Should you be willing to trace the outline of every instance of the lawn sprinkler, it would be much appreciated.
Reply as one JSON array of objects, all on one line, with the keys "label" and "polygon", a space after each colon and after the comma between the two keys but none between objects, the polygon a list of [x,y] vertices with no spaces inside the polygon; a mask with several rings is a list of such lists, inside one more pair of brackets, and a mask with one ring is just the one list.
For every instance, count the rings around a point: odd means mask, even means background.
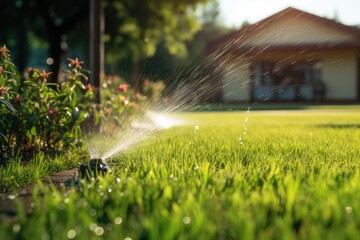
[{"label": "lawn sprinkler", "polygon": [[112,171],[108,165],[101,159],[100,158],[98,159],[91,159],[90,161],[82,163],[80,166],[78,173],[79,177],[88,179],[95,178],[100,175],[103,176],[107,173],[111,173]]}]

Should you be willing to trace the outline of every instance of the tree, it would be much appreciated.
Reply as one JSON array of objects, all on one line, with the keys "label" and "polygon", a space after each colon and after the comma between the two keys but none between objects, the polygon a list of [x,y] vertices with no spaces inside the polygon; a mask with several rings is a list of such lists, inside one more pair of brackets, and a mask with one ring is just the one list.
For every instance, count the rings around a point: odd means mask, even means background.
[{"label": "tree", "polygon": [[[60,1],[52,0],[2,0],[0,4],[0,21],[7,23],[0,29],[5,32],[3,39],[0,40],[4,42],[9,42],[15,49],[15,62],[19,67],[20,72],[24,70],[27,61],[27,54],[29,51],[28,36],[31,31],[41,40],[48,43],[48,57],[52,59],[52,63],[50,66],[50,71],[53,72],[51,82],[57,82],[60,66],[64,59],[65,53],[67,46],[66,40],[72,29],[85,20],[87,20],[89,9],[87,0],[77,0],[79,1],[65,0]],[[10,43],[15,42],[15,44]]]},{"label": "tree", "polygon": [[[51,66],[51,71],[53,72],[53,76],[52,82],[57,82],[60,66],[65,56],[65,52],[67,47],[66,40],[66,35],[75,25],[77,23],[88,18],[89,12],[89,5],[87,0],[83,0],[75,1],[78,3],[74,5],[74,1],[65,0],[59,1],[39,0],[35,0],[36,5],[40,15],[42,18],[45,24],[47,34],[47,38],[50,45],[49,48],[49,56],[53,59],[53,63]],[[71,8],[68,6],[72,6]]]},{"label": "tree", "polygon": [[[164,43],[165,48],[172,54],[186,54],[185,41],[191,39],[194,33],[199,30],[201,25],[197,18],[197,7],[212,0],[126,0],[103,0],[105,13],[106,53],[107,60],[114,62],[129,55],[133,63],[133,84],[136,88],[138,84],[137,70],[139,61],[145,57],[150,57],[154,55],[160,42]],[[48,56],[54,61],[49,70],[54,72],[52,82],[56,81],[66,50],[66,39],[77,34],[79,35],[77,46],[88,44],[88,25],[84,28],[80,24],[88,24],[89,0],[64,0],[60,1],[54,0],[1,0],[0,7],[0,22],[7,23],[6,38],[10,37],[21,46],[25,46],[24,39],[20,34],[32,32],[42,41],[48,44]],[[20,33],[16,33],[16,29],[21,29]],[[16,28],[12,23],[17,24]],[[19,47],[15,52],[20,51]]]},{"label": "tree", "polygon": [[141,0],[107,0],[105,6],[105,30],[107,42],[106,47],[107,51],[106,56],[111,63],[117,61],[123,57],[130,56],[132,63],[132,83],[133,87],[140,87],[139,77],[138,79],[139,61],[144,58],[153,56],[156,52],[159,43],[163,42],[169,53],[174,54],[185,54],[186,50],[185,41],[191,39],[194,33],[199,30],[201,26],[198,20],[196,10],[199,5],[209,2],[211,0],[175,0],[171,1],[165,0],[149,0],[145,1]]},{"label": "tree", "polygon": [[[156,80],[162,80],[168,85],[168,91],[172,91],[169,86],[176,88],[176,85],[185,81],[189,83],[199,82],[200,78],[209,83],[206,79],[211,79],[211,82],[215,82],[210,90],[212,90],[221,83],[218,78],[220,72],[215,69],[218,69],[220,64],[215,59],[207,56],[207,44],[212,40],[216,39],[234,29],[231,29],[226,27],[221,23],[219,5],[217,1],[212,1],[197,8],[198,20],[201,24],[201,29],[195,33],[191,39],[184,42],[187,54],[178,55],[172,55],[166,50],[166,46],[164,42],[158,43],[156,54],[153,56],[140,61],[140,70],[141,74],[148,78]],[[124,71],[128,65],[129,61],[121,61],[121,70]],[[129,70],[128,71],[121,74],[128,74]]]}]

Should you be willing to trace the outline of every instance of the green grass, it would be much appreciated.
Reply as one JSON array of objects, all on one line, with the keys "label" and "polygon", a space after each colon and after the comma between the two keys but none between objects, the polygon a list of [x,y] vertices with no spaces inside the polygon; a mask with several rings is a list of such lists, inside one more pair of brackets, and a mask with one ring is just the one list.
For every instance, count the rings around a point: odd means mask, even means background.
[{"label": "green grass", "polygon": [[332,110],[336,109],[343,110],[360,110],[360,104],[349,104],[345,105],[341,104],[317,103],[291,103],[293,104],[285,103],[254,103],[252,104],[210,104],[200,105],[192,107],[189,111],[199,112],[230,111],[243,111],[249,108],[253,111],[264,110],[313,110],[328,109]]},{"label": "green grass", "polygon": [[74,157],[70,159],[71,156],[58,156],[56,157],[44,156],[44,154],[40,153],[27,163],[22,163],[21,161],[15,160],[12,161],[5,166],[0,167],[0,192],[7,192],[18,189],[26,184],[35,182],[45,177],[69,168],[77,166],[80,164],[79,159]]},{"label": "green grass", "polygon": [[82,183],[71,191],[57,191],[50,187],[41,186],[35,191],[33,208],[25,210],[19,205],[18,218],[10,222],[0,221],[0,239],[198,239],[357,239],[360,234],[360,112],[356,110],[324,110],[271,112],[183,113],[178,116],[189,120],[189,125],[175,130],[171,136],[168,132],[147,144],[126,153],[113,161],[114,173],[106,178]]}]

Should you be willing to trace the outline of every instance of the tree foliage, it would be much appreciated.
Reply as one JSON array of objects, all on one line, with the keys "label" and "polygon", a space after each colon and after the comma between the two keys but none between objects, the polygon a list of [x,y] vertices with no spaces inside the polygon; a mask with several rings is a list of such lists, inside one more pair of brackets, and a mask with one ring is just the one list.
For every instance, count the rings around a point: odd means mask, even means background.
[{"label": "tree foliage", "polygon": [[[182,54],[171,54],[168,50],[165,40],[161,40],[157,46],[157,52],[151,57],[142,58],[139,69],[142,78],[159,79],[166,81],[167,85],[171,85],[175,82],[182,81],[185,79],[190,80],[188,76],[189,76],[196,66],[204,65],[208,66],[209,60],[206,55],[206,46],[208,42],[219,37],[232,30],[221,23],[219,5],[217,1],[210,0],[197,9],[197,20],[201,27],[196,33],[194,33],[191,39],[181,42],[184,46],[185,50]],[[116,62],[115,72],[121,70],[121,74],[127,75],[131,73],[131,59],[127,58],[122,60],[121,62]]]},{"label": "tree foliage", "polygon": [[[154,56],[161,45],[163,49],[171,55],[179,55],[186,56],[187,52],[186,42],[193,38],[195,33],[201,29],[201,23],[199,19],[199,7],[216,0],[176,0],[172,1],[166,0],[102,0],[105,16],[106,61],[111,62],[116,62],[120,59],[127,58],[136,63],[142,59]],[[56,80],[61,65],[65,59],[66,51],[78,48],[83,52],[76,52],[77,55],[82,55],[85,60],[88,55],[88,26],[89,0],[74,1],[70,0],[59,1],[53,0],[2,0],[0,4],[0,22],[2,23],[0,41],[14,48],[15,57],[14,59],[20,70],[24,70],[31,54],[29,47],[29,35],[34,36],[48,48],[48,56],[55,62],[49,66],[53,74],[52,83]],[[69,45],[69,39],[77,39]],[[19,64],[20,60],[24,63]]]},{"label": "tree foliage", "polygon": [[145,57],[152,57],[156,52],[157,46],[163,41],[168,51],[172,54],[186,54],[186,48],[184,41],[191,39],[194,33],[199,30],[201,26],[197,18],[196,11],[198,5],[207,3],[210,0],[193,0],[179,1],[157,0],[150,0],[146,1],[140,0],[107,0],[105,5],[106,21],[106,28],[107,50],[108,48],[107,56],[113,61],[125,56],[130,56],[133,60],[137,61]]},{"label": "tree foliage", "polygon": [[[0,5],[0,22],[6,24],[2,24],[1,29],[3,33],[0,41],[10,46],[15,48],[15,61],[18,66],[20,71],[24,70],[28,61],[30,49],[29,39],[29,35],[33,34],[45,45],[48,47],[48,57],[52,58],[53,62],[50,66],[50,70],[53,74],[51,79],[52,83],[57,81],[61,65],[64,61],[67,48],[67,35],[76,35],[76,31],[72,31],[86,20],[89,12],[87,0],[81,0],[77,1],[67,0],[58,1],[54,0],[1,0]],[[85,34],[81,33],[85,42],[87,35],[87,28]]]}]

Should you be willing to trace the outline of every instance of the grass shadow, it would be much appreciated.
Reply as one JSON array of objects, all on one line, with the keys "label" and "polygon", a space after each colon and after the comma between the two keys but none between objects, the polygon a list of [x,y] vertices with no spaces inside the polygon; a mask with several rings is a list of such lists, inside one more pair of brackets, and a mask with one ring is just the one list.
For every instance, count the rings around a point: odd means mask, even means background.
[{"label": "grass shadow", "polygon": [[322,125],[317,125],[317,127],[321,128],[325,128],[342,129],[360,129],[360,124],[320,124]]}]

